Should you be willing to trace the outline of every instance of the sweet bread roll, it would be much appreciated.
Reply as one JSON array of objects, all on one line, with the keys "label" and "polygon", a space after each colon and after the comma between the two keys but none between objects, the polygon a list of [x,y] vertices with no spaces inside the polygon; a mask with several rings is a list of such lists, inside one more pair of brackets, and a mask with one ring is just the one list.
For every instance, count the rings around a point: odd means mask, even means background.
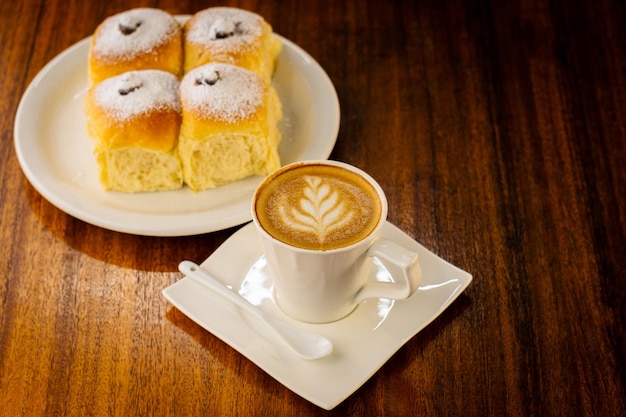
[{"label": "sweet bread roll", "polygon": [[281,166],[277,148],[280,138],[278,123],[282,116],[280,101],[273,87],[256,74],[243,68],[229,64],[213,63],[196,68],[185,75],[181,82],[180,94],[183,117],[179,142],[179,154],[183,163],[184,180],[192,190],[199,191],[235,181],[253,175],[266,175]]},{"label": "sweet bread roll", "polygon": [[183,61],[182,29],[179,23],[168,13],[159,9],[147,8],[136,8],[112,16],[106,19],[98,26],[90,43],[88,67],[89,80],[91,85],[113,76],[133,70],[152,69],[160,69],[181,77]]},{"label": "sweet bread roll", "polygon": [[196,13],[191,18],[183,27],[183,37],[185,58],[184,67],[185,72],[207,63],[217,62],[233,64],[251,70],[269,82],[273,74],[276,59],[282,47],[282,42],[274,36],[270,25],[260,16],[254,13],[240,9],[225,7],[212,7]]},{"label": "sweet bread roll", "polygon": [[181,121],[181,113],[178,78],[172,74],[161,70],[142,70],[128,72],[105,80],[91,88],[88,92],[85,102],[88,135],[92,138],[99,172],[99,179],[104,189],[128,192],[139,192],[175,189],[182,186],[182,168],[177,153],[177,147]]}]

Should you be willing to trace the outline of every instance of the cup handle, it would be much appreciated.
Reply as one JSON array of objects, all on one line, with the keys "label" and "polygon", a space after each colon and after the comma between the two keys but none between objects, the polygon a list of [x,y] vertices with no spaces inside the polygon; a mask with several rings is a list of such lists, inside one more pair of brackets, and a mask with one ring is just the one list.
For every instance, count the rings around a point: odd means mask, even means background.
[{"label": "cup handle", "polygon": [[398,282],[369,282],[356,294],[356,304],[364,300],[370,298],[385,298],[397,300],[409,298],[416,291],[422,279],[422,272],[418,254],[409,250],[398,244],[388,239],[381,238],[374,243],[367,252],[367,256],[371,257],[376,256],[383,262],[387,262],[396,266],[401,270],[403,279]]}]

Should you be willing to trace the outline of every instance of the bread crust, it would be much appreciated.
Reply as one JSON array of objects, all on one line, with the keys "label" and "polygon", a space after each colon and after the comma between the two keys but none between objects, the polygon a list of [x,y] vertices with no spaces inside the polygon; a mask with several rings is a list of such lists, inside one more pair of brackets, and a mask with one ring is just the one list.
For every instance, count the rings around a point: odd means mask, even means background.
[{"label": "bread crust", "polygon": [[133,9],[108,17],[97,27],[90,43],[88,58],[88,73],[91,86],[106,79],[132,70],[151,69],[158,69],[166,71],[181,77],[183,68],[182,26],[168,13],[159,9],[143,8]]},{"label": "bread crust", "polygon": [[185,59],[184,68],[185,73],[195,68],[211,62],[218,62],[236,65],[248,69],[262,77],[268,83],[273,75],[276,59],[282,47],[282,42],[273,35],[272,27],[261,16],[245,10],[227,7],[212,7],[196,13],[187,21],[183,28],[184,50]]}]

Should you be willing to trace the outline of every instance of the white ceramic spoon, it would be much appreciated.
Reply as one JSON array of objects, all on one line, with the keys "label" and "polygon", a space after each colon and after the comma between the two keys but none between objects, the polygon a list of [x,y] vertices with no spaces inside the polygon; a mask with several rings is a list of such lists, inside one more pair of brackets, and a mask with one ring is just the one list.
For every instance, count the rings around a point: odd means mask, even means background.
[{"label": "white ceramic spoon", "polygon": [[185,260],[179,264],[179,270],[184,274],[200,284],[219,294],[258,318],[262,321],[278,335],[293,352],[300,357],[307,360],[314,360],[329,356],[333,349],[332,342],[326,338],[320,335],[303,331],[289,325],[265,313],[250,303],[238,294],[229,289],[194,262]]}]

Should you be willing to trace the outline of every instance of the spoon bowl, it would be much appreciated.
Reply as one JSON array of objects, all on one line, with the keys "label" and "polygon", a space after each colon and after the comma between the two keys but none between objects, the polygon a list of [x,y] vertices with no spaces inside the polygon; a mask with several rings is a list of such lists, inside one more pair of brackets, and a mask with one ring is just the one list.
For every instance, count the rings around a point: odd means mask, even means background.
[{"label": "spoon bowl", "polygon": [[241,296],[228,288],[194,262],[185,260],[179,264],[179,270],[188,277],[205,287],[217,293],[253,315],[263,322],[270,329],[298,356],[303,359],[310,360],[320,359],[331,354],[334,346],[330,340],[321,335],[304,331],[290,325],[268,314],[251,304]]}]

